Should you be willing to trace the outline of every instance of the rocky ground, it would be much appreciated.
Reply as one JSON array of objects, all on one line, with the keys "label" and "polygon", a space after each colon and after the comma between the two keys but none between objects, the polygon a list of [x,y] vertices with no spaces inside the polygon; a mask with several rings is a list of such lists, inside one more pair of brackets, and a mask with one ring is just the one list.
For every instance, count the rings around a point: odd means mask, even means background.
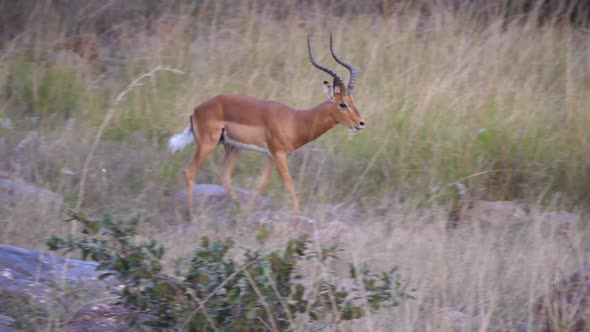
[{"label": "rocky ground", "polygon": [[[121,284],[116,278],[110,277],[104,280],[98,280],[97,264],[0,244],[0,331],[17,331],[20,323],[14,317],[27,312],[32,316],[57,316],[67,322],[60,329],[66,331],[126,331],[127,327],[124,320],[126,310],[116,304],[116,297],[109,291]],[[526,330],[528,325],[536,331],[590,331],[590,265],[586,265],[554,285],[551,291],[535,300],[532,316],[535,320],[510,330]],[[248,224],[266,224],[272,232],[285,235],[308,234],[320,241],[328,243],[344,243],[356,231],[355,224],[360,218],[360,214],[337,206],[319,206],[315,208],[325,210],[328,218],[321,223],[307,217],[295,217],[285,213],[271,212],[268,201],[263,199],[258,204],[258,211],[249,215]],[[449,228],[459,228],[468,223],[477,223],[483,227],[501,227],[526,223],[534,213],[512,202],[473,201],[462,206],[459,212],[449,218]],[[196,205],[217,223],[227,222],[232,211],[229,199],[222,186],[203,184],[194,186]],[[61,204],[60,196],[29,184],[5,176],[0,178],[0,199],[4,205],[24,197],[49,197],[56,204]],[[572,231],[572,226],[579,222],[579,215],[563,211],[537,213],[534,217],[552,225],[552,229],[566,236]],[[197,224],[179,224],[170,226],[161,233],[178,234],[199,231]],[[175,207],[174,211],[181,210],[184,203],[184,192],[179,192],[165,203]],[[242,190],[238,193],[245,199],[249,192]]]}]

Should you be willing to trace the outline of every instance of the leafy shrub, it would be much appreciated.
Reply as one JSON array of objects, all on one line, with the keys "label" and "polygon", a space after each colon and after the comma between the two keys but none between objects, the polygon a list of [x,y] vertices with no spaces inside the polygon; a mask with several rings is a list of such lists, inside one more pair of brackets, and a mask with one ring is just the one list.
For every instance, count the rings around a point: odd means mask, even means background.
[{"label": "leafy shrub", "polygon": [[[140,218],[136,216],[128,220],[115,221],[107,214],[99,220],[92,220],[81,214],[71,212],[69,221],[75,220],[82,225],[82,237],[69,236],[65,239],[54,237],[46,241],[50,249],[65,252],[79,251],[83,259],[89,258],[100,263],[98,269],[106,271],[100,278],[116,275],[125,285],[118,294],[122,302],[132,313],[129,317],[130,323],[139,328],[151,327],[159,330],[216,331],[221,330],[244,331],[267,330],[285,330],[310,321],[321,321],[333,327],[342,321],[360,318],[369,310],[377,310],[383,306],[397,306],[401,301],[412,297],[394,269],[380,274],[372,273],[366,265],[358,270],[351,265],[350,276],[355,282],[353,287],[339,287],[336,283],[337,279],[328,273],[327,263],[336,257],[337,247],[327,247],[315,252],[306,237],[290,240],[282,251],[263,252],[259,249],[245,249],[240,260],[228,256],[228,252],[236,247],[231,239],[211,241],[205,236],[188,265],[178,261],[174,275],[168,275],[161,264],[166,250],[155,241],[137,241],[135,237]],[[318,277],[309,280],[301,271],[303,266],[314,268]],[[261,242],[269,235],[263,228],[257,239]]]}]

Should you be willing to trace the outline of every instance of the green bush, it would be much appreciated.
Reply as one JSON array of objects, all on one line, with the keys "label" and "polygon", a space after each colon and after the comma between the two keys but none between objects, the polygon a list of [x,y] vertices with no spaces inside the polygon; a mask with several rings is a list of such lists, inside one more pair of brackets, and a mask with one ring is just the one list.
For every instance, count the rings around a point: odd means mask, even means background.
[{"label": "green bush", "polygon": [[[164,248],[155,241],[137,241],[136,236],[140,218],[136,216],[128,220],[114,221],[108,214],[99,220],[92,220],[81,214],[71,212],[69,221],[75,220],[82,225],[82,235],[78,237],[70,236],[65,239],[54,237],[46,241],[50,249],[65,252],[79,251],[83,259],[89,258],[100,263],[98,269],[106,271],[100,278],[115,275],[125,285],[118,295],[122,302],[132,313],[129,317],[130,323],[138,328],[150,327],[158,330],[215,331],[222,330],[243,331],[296,329],[297,325],[316,320],[334,327],[342,321],[361,318],[369,311],[374,311],[384,306],[395,306],[405,299],[412,298],[405,282],[399,279],[395,268],[379,274],[372,273],[366,265],[357,271],[351,264],[350,275],[354,282],[353,287],[338,287],[338,278],[329,273],[328,262],[336,257],[337,247],[329,247],[314,251],[310,241],[303,237],[288,241],[284,249],[267,252],[257,249],[245,249],[241,259],[232,258],[227,254],[236,247],[231,239],[211,241],[205,236],[188,265],[179,260],[174,275],[167,274],[163,266]],[[256,238],[262,243],[269,234],[264,228]],[[314,270],[317,277],[310,278],[302,272],[305,268]]]}]

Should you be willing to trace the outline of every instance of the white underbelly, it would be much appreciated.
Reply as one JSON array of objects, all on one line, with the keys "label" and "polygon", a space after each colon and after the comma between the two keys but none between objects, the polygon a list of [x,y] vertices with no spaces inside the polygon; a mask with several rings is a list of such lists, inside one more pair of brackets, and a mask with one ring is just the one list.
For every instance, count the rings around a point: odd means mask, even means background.
[{"label": "white underbelly", "polygon": [[232,139],[229,135],[227,130],[223,130],[223,140],[224,144],[227,144],[236,148],[243,150],[247,150],[264,153],[265,154],[270,155],[267,144],[265,143],[261,146],[240,142],[237,140]]}]

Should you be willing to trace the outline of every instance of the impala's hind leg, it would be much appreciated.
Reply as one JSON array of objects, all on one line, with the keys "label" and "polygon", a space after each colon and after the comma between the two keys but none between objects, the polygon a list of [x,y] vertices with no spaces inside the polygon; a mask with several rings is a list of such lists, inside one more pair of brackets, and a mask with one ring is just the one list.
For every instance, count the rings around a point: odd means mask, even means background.
[{"label": "impala's hind leg", "polygon": [[238,196],[236,194],[232,186],[231,181],[231,175],[234,169],[235,169],[236,163],[239,157],[240,153],[239,149],[226,144],[224,145],[225,151],[225,156],[218,174],[221,182],[222,183],[231,199],[238,204],[239,204]]},{"label": "impala's hind leg", "polygon": [[256,200],[265,188],[267,186],[272,169],[274,165],[272,158],[268,157],[265,161],[261,173],[259,183],[255,192],[250,197],[248,203],[248,208],[251,209],[255,206]]},{"label": "impala's hind leg", "polygon": [[193,201],[193,192],[192,187],[194,183],[194,179],[202,167],[204,163],[216,146],[220,136],[222,135],[220,130],[217,139],[211,139],[215,137],[210,137],[207,139],[201,139],[198,144],[197,152],[193,158],[186,167],[183,172],[184,174],[186,185],[187,204],[188,206],[189,216],[191,220],[194,214]]}]

